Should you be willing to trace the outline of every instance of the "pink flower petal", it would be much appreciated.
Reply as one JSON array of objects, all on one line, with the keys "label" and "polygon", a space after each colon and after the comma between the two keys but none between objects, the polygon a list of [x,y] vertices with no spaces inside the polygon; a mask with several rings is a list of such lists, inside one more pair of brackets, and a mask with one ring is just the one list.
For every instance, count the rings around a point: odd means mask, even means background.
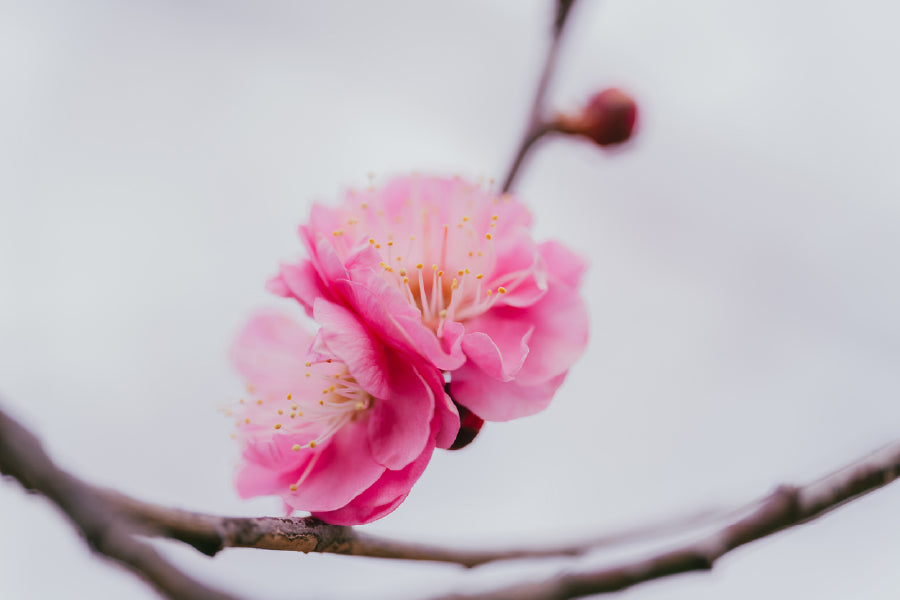
[{"label": "pink flower petal", "polygon": [[321,325],[321,333],[322,339],[329,350],[347,364],[350,373],[361,387],[377,398],[390,398],[386,357],[381,345],[377,342],[354,314],[345,308],[321,298],[314,302],[314,317]]},{"label": "pink flower petal", "polygon": [[386,469],[373,459],[368,447],[366,431],[367,426],[366,419],[358,419],[347,423],[321,446],[315,449],[316,457],[307,464],[308,473],[297,472],[298,480],[302,479],[296,491],[290,491],[283,495],[284,501],[298,510],[317,511],[329,511],[337,509],[345,505],[375,483]]},{"label": "pink flower petal", "polygon": [[465,334],[462,346],[469,362],[476,364],[488,375],[500,381],[509,381],[520,371],[529,353],[529,340],[535,327],[528,321],[496,317],[497,310],[483,314],[467,324],[470,333]]},{"label": "pink flower petal", "polygon": [[[401,469],[416,459],[422,452],[430,436],[430,428],[435,406],[435,394],[415,368],[405,357],[392,352],[388,354],[386,372],[390,373],[390,393],[374,401],[368,426],[369,443],[374,459],[389,469]],[[442,388],[438,388],[438,393],[443,393]]]},{"label": "pink flower petal", "polygon": [[434,443],[432,439],[416,459],[401,470],[394,471],[390,470],[385,471],[378,481],[361,494],[339,509],[327,512],[313,512],[314,516],[328,523],[339,525],[352,525],[368,523],[381,518],[393,511],[405,500],[412,487],[424,471],[433,453]]},{"label": "pink flower petal", "polygon": [[489,376],[475,366],[468,363],[452,374],[451,391],[456,401],[465,406],[481,418],[490,421],[506,421],[535,414],[545,409],[549,404],[556,390],[564,381],[566,372],[536,385],[522,385],[517,380],[502,382]]},{"label": "pink flower petal", "polygon": [[262,395],[276,397],[305,388],[309,385],[305,380],[305,357],[312,340],[308,332],[292,319],[273,312],[267,312],[254,317],[241,332],[231,350],[232,361],[248,382],[258,390]]},{"label": "pink flower petal", "polygon": [[495,288],[502,286],[508,291],[498,299],[497,305],[524,307],[534,304],[546,293],[547,287],[546,266],[529,232],[522,228],[517,228],[499,237],[495,243],[497,257],[491,281],[491,287]]},{"label": "pink flower petal", "polygon": [[579,287],[583,275],[587,268],[587,264],[585,260],[555,240],[551,240],[538,245],[538,251],[546,263],[548,272],[555,278],[574,290]]}]

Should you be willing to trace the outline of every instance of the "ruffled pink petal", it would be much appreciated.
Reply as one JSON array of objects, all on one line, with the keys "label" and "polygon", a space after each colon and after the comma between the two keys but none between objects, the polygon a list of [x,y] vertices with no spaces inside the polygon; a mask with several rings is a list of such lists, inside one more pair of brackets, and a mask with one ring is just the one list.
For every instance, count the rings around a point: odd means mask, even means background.
[{"label": "ruffled pink petal", "polygon": [[306,467],[309,473],[297,472],[299,483],[297,491],[289,491],[281,496],[287,503],[298,510],[317,511],[329,511],[337,509],[345,505],[376,482],[386,469],[373,459],[369,450],[366,432],[367,419],[356,419],[344,424],[335,434],[319,447],[312,451],[317,454]]},{"label": "ruffled pink petal", "polygon": [[319,297],[314,304],[314,317],[321,326],[320,332],[322,341],[333,354],[346,364],[351,375],[362,388],[377,398],[390,398],[390,388],[388,380],[387,360],[383,348],[372,336],[368,330],[352,312],[345,308]]},{"label": "ruffled pink petal", "polygon": [[464,336],[462,346],[468,361],[475,364],[488,375],[501,381],[509,381],[520,371],[529,353],[529,341],[535,328],[530,322],[511,319],[497,318],[494,312],[490,311],[467,323],[468,333]]},{"label": "ruffled pink petal", "polygon": [[508,291],[497,299],[497,305],[503,305],[521,307],[530,306],[539,300],[547,291],[547,275],[544,260],[540,255],[530,233],[525,229],[517,228],[497,238],[495,242],[497,257],[490,284],[493,289],[502,286]]},{"label": "ruffled pink petal", "polygon": [[331,294],[327,288],[323,286],[314,266],[310,261],[306,260],[294,265],[286,264],[281,265],[279,274],[268,282],[267,289],[277,295],[297,299],[307,312],[311,317],[313,303],[317,297],[331,298]]},{"label": "ruffled pink petal", "polygon": [[398,470],[413,462],[423,451],[430,436],[430,429],[435,407],[435,395],[424,379],[405,357],[392,352],[388,356],[386,372],[390,373],[390,393],[375,400],[368,423],[369,446],[375,460],[389,469]]},{"label": "ruffled pink petal", "polygon": [[556,279],[573,289],[577,289],[581,282],[582,277],[587,268],[587,264],[585,260],[557,241],[548,241],[538,245],[538,251],[546,263],[548,272]]},{"label": "ruffled pink petal", "polygon": [[304,376],[305,370],[305,357],[312,340],[310,334],[300,325],[292,319],[273,312],[266,312],[252,318],[238,336],[231,350],[231,356],[233,363],[249,383],[264,396],[280,397],[287,393],[305,389],[308,385]]},{"label": "ruffled pink petal", "polygon": [[419,310],[405,301],[397,290],[375,274],[367,270],[353,271],[353,277],[365,282],[341,280],[333,284],[364,322],[384,341],[408,353],[421,355],[433,363],[437,368],[450,370],[458,367],[465,359],[461,347],[461,326],[453,325],[446,330],[443,343],[434,333],[422,324]]},{"label": "ruffled pink petal", "polygon": [[557,281],[551,279],[551,286],[546,295],[535,305],[523,310],[519,317],[534,325],[534,331],[529,342],[530,352],[516,378],[519,383],[526,386],[538,384],[567,371],[583,353],[587,344],[589,324],[586,307],[582,298],[577,292]]},{"label": "ruffled pink petal", "polygon": [[536,385],[522,385],[517,380],[502,382],[490,377],[471,363],[468,363],[453,373],[450,386],[452,394],[456,401],[487,421],[506,421],[535,414],[545,409],[549,404],[556,390],[564,381],[566,372]]},{"label": "ruffled pink petal", "polygon": [[435,400],[434,419],[432,423],[435,428],[435,443],[437,447],[446,449],[453,445],[459,431],[461,418],[456,406],[444,390],[444,378],[442,373],[436,369],[420,368],[419,371],[429,387],[435,394]]},{"label": "ruffled pink petal", "polygon": [[311,438],[295,435],[277,435],[269,439],[248,442],[244,447],[243,460],[236,477],[236,488],[242,499],[260,495],[281,494],[288,490],[290,485],[296,481],[298,472],[302,471],[312,457],[308,451],[295,452],[290,449],[295,443],[306,444]]},{"label": "ruffled pink petal", "polygon": [[430,440],[421,454],[404,468],[396,471],[388,470],[371,487],[339,509],[327,512],[313,512],[314,516],[328,523],[338,525],[354,525],[368,523],[381,518],[396,509],[408,495],[412,487],[424,471],[433,453],[434,441]]}]

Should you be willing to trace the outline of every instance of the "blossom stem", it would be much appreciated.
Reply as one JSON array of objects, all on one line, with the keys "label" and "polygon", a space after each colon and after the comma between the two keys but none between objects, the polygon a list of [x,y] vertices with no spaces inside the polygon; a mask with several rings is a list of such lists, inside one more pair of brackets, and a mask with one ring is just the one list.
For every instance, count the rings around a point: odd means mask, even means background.
[{"label": "blossom stem", "polygon": [[506,192],[510,190],[530,150],[538,140],[555,129],[551,121],[547,121],[544,115],[546,108],[546,97],[556,64],[566,25],[576,0],[558,0],[556,16],[553,27],[551,42],[548,49],[532,103],[526,130],[502,185],[501,191]]}]

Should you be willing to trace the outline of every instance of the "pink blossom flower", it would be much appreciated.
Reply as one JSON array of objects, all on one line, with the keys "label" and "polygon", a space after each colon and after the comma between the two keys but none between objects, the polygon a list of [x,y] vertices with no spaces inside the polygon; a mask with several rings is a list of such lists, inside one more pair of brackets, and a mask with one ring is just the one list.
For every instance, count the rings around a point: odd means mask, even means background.
[{"label": "pink blossom flower", "polygon": [[317,319],[331,328],[314,338],[299,324],[287,317],[267,312],[252,319],[239,336],[233,350],[233,359],[253,394],[240,402],[236,435],[243,444],[243,460],[236,483],[240,496],[279,495],[291,509],[305,510],[329,523],[348,525],[370,522],[392,512],[403,501],[427,464],[435,447],[447,448],[454,442],[459,426],[459,414],[443,390],[443,378],[435,367],[379,344],[360,321],[345,308],[319,298],[312,310]]},{"label": "pink blossom flower", "polygon": [[451,373],[450,388],[454,400],[486,420],[501,421],[532,414],[544,409],[587,343],[587,315],[577,289],[586,264],[558,242],[535,243],[530,232],[531,216],[524,206],[508,195],[499,196],[462,180],[413,176],[396,178],[379,189],[348,193],[343,203],[336,208],[314,205],[308,226],[300,226],[300,235],[310,257],[295,264],[285,264],[270,284],[271,292],[298,300],[311,314],[317,298],[325,298],[356,313],[380,338],[403,352],[419,354],[440,369]]}]

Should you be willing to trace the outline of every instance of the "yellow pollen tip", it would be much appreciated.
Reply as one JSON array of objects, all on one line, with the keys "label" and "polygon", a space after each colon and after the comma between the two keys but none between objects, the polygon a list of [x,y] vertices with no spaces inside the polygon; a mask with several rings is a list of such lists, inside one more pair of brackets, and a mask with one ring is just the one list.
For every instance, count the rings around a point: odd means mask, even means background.
[{"label": "yellow pollen tip", "polygon": [[294,444],[291,449],[296,452],[300,450],[300,445],[298,444]]},{"label": "yellow pollen tip", "polygon": [[500,294],[504,294],[508,292],[507,291],[505,287],[500,286],[499,288],[498,286],[498,291]]},{"label": "yellow pollen tip", "polygon": [[377,243],[373,246],[377,249],[381,248],[381,244],[377,244]]},{"label": "yellow pollen tip", "polygon": [[375,244],[375,242],[374,238],[369,238],[368,243],[371,244]]},{"label": "yellow pollen tip", "polygon": [[360,205],[362,209],[364,209],[368,208],[368,207],[367,203],[363,203]]},{"label": "yellow pollen tip", "polygon": [[493,293],[491,289],[488,289],[487,291],[487,295],[492,295],[492,293]]},{"label": "yellow pollen tip", "polygon": [[242,397],[239,401],[240,404],[244,404],[245,402],[245,401]]},{"label": "yellow pollen tip", "polygon": [[323,406],[324,404],[324,400],[320,400],[319,403],[319,404]]},{"label": "yellow pollen tip", "polygon": [[443,276],[444,272],[445,271],[441,270],[437,272],[437,277],[440,278]]},{"label": "yellow pollen tip", "polygon": [[495,221],[498,220],[498,215],[494,215],[490,218]]},{"label": "yellow pollen tip", "polygon": [[311,363],[312,362],[308,361],[304,363],[306,367],[311,367]]},{"label": "yellow pollen tip", "polygon": [[492,238],[492,234],[486,232],[485,237],[487,240],[491,240]]},{"label": "yellow pollen tip", "polygon": [[465,271],[461,269],[459,270],[458,271],[458,276],[462,277],[465,273]]},{"label": "yellow pollen tip", "polygon": [[244,421],[245,424],[249,424],[250,423],[250,419],[249,418],[245,418]]},{"label": "yellow pollen tip", "polygon": [[407,274],[407,272],[405,268],[402,268],[398,271],[399,275],[400,275],[405,277]]},{"label": "yellow pollen tip", "polygon": [[445,318],[447,315],[447,310],[445,309],[443,309],[439,311],[439,314],[440,318]]},{"label": "yellow pollen tip", "polygon": [[263,404],[263,400],[259,399],[261,400],[257,400],[256,402],[258,405],[262,405]]},{"label": "yellow pollen tip", "polygon": [[404,277],[403,279],[403,283],[406,284],[410,283],[409,282],[409,278],[408,277]]},{"label": "yellow pollen tip", "polygon": [[416,268],[419,269],[423,269],[424,267],[425,266],[421,263],[417,263]]},{"label": "yellow pollen tip", "polygon": [[277,423],[274,425],[274,429],[277,429],[275,430],[281,429],[282,425],[281,423]]},{"label": "yellow pollen tip", "polygon": [[387,244],[388,247],[393,246],[393,241],[388,241]]},{"label": "yellow pollen tip", "polygon": [[[328,391],[333,392],[335,389],[335,385],[334,387],[333,385],[329,387]],[[505,294],[505,289],[504,292]]]},{"label": "yellow pollen tip", "polygon": [[468,251],[468,256],[471,257],[475,256],[474,255],[474,253],[470,251],[469,253]]},{"label": "yellow pollen tip", "polygon": [[279,415],[283,415],[284,414],[282,409],[278,409],[277,412]]},{"label": "yellow pollen tip", "polygon": [[306,377],[310,377],[312,375],[308,372],[306,373],[305,374]]},{"label": "yellow pollen tip", "polygon": [[298,409],[298,405],[295,403],[291,405],[292,410],[296,410],[295,411]]},{"label": "yellow pollen tip", "polygon": [[435,271],[438,269],[438,266],[435,264],[432,265],[432,270]]},{"label": "yellow pollen tip", "polygon": [[291,484],[289,487],[290,491],[297,491],[298,487],[296,484]]},{"label": "yellow pollen tip", "polygon": [[288,393],[286,396],[287,401],[292,399],[292,394]]},{"label": "yellow pollen tip", "polygon": [[328,389],[323,389],[322,392],[323,394],[327,394],[328,393]]},{"label": "yellow pollen tip", "polygon": [[314,448],[317,446],[317,442],[314,440],[309,442],[309,446],[310,448]]}]

